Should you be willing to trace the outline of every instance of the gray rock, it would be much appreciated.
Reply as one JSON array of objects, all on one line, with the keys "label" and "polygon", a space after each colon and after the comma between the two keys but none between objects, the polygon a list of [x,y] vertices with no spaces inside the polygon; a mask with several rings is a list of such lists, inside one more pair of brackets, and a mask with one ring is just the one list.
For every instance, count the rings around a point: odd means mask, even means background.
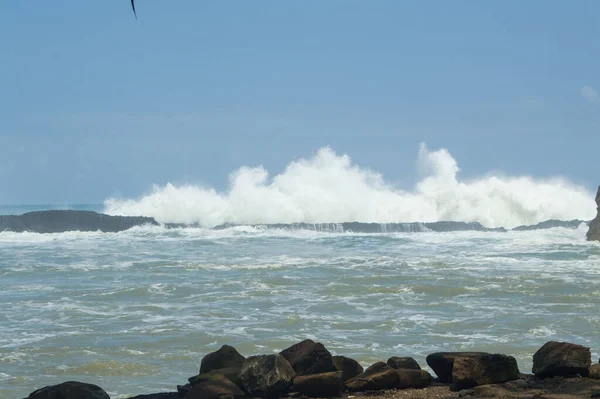
[{"label": "gray rock", "polygon": [[17,232],[56,233],[70,231],[91,231],[114,232],[124,231],[133,227],[147,224],[154,225],[159,225],[153,218],[145,217],[113,216],[90,211],[68,210],[47,210],[30,212],[20,215],[10,215],[0,216],[0,231],[7,230]]},{"label": "gray rock", "polygon": [[242,366],[240,373],[240,383],[245,392],[250,396],[269,397],[277,397],[286,392],[291,385],[296,374],[288,361],[282,356],[278,354],[270,355],[252,356],[246,359]]}]

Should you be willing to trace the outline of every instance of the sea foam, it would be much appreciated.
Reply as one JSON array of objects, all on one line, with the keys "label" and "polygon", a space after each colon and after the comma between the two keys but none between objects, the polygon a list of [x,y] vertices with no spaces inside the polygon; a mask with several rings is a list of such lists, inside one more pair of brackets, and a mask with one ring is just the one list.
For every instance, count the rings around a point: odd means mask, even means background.
[{"label": "sea foam", "polygon": [[447,149],[431,151],[421,143],[417,163],[420,180],[409,190],[403,190],[386,181],[381,173],[356,166],[348,155],[338,155],[329,147],[320,148],[314,156],[290,162],[284,171],[273,176],[262,166],[252,167],[244,166],[230,174],[228,190],[220,192],[208,186],[167,184],[163,186],[154,185],[151,192],[136,199],[108,198],[104,204],[106,213],[113,215],[150,216],[162,223],[195,223],[207,228],[223,224],[309,223],[373,222],[377,223],[453,221],[478,222],[487,227],[511,227],[533,224],[550,219],[570,220],[574,219],[591,220],[595,214],[592,192],[561,177],[539,179],[527,176],[508,176],[493,174],[467,180],[459,179],[459,165]]}]

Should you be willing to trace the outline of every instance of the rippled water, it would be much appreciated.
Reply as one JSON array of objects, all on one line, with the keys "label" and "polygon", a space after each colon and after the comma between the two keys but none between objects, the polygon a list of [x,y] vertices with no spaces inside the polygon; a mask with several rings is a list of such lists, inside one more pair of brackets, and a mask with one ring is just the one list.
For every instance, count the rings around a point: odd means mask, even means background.
[{"label": "rippled water", "polygon": [[526,232],[491,233],[337,234],[330,233],[267,231],[241,227],[224,230],[138,228],[118,234],[90,233],[40,234],[0,232],[0,398],[19,398],[44,385],[75,379],[98,384],[115,397],[173,389],[198,371],[202,356],[224,344],[234,345],[243,355],[276,352],[306,338],[322,341],[332,352],[354,357],[366,365],[393,355],[414,357],[424,366],[427,353],[443,350],[483,350],[515,355],[522,371],[530,372],[532,354],[547,340],[566,340],[590,346],[595,359],[600,351],[600,244],[586,242],[584,226],[576,230],[560,229]]}]

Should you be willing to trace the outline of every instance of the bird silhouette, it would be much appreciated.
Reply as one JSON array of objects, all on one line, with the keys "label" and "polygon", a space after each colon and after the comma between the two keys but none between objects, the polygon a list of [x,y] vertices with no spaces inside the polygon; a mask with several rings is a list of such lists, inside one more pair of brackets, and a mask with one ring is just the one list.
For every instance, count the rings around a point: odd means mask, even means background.
[{"label": "bird silhouette", "polygon": [[131,4],[134,14],[134,15],[137,20],[137,16],[135,8],[134,0],[131,0]]}]

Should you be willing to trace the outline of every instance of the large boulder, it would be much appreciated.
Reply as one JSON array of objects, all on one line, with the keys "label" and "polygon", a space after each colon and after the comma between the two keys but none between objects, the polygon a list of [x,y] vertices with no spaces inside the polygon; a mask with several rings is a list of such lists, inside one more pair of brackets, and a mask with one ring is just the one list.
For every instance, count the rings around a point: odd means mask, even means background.
[{"label": "large boulder", "polygon": [[351,391],[359,391],[376,390],[393,389],[398,386],[399,376],[396,369],[394,369],[385,363],[383,362],[377,362],[369,367],[362,373],[359,375],[349,379],[344,384],[347,389]]},{"label": "large boulder", "polygon": [[395,388],[399,389],[424,388],[431,384],[432,380],[430,373],[424,370],[416,369],[394,369],[398,375],[398,384]]},{"label": "large boulder", "polygon": [[252,356],[246,359],[241,369],[239,377],[241,385],[245,392],[250,396],[267,397],[267,398],[278,397],[282,394],[287,391],[292,384],[295,374],[294,370],[288,361],[282,356],[277,353],[272,355],[268,355]]},{"label": "large boulder", "polygon": [[29,395],[27,399],[110,399],[109,395],[101,388],[95,385],[76,381],[68,381],[57,385],[49,386],[44,387],[33,392]]},{"label": "large boulder", "polygon": [[342,387],[342,371],[334,371],[325,373],[297,376],[294,379],[294,383],[293,390],[305,396],[322,398],[327,397],[337,397],[341,395]]},{"label": "large boulder", "polygon": [[599,186],[596,196],[595,201],[597,205],[597,214],[595,218],[590,222],[588,231],[586,235],[587,239],[591,241],[593,240],[600,241],[600,188]]},{"label": "large boulder", "polygon": [[344,382],[351,378],[363,373],[364,369],[356,360],[343,356],[333,356],[333,360],[334,368],[338,371],[342,371],[342,379]]},{"label": "large boulder", "polygon": [[452,383],[452,372],[455,359],[461,357],[478,357],[484,355],[488,355],[488,353],[482,352],[438,352],[429,355],[425,358],[427,363],[436,374],[438,377],[440,382],[447,383]]},{"label": "large boulder", "polygon": [[284,350],[280,354],[291,364],[297,375],[302,375],[315,374],[336,371],[331,354],[321,343],[316,343],[309,338]]},{"label": "large boulder", "polygon": [[459,390],[481,385],[501,383],[518,379],[520,374],[515,357],[499,354],[489,354],[487,355],[455,358],[452,371],[452,390]]},{"label": "large boulder", "polygon": [[575,344],[564,342],[549,341],[540,348],[533,356],[533,365],[532,372],[538,377],[542,378],[558,376],[576,376],[574,375],[588,376],[591,363],[591,357],[590,348]]},{"label": "large boulder", "polygon": [[241,398],[245,396],[245,392],[236,385],[221,374],[214,373],[212,374],[203,374],[195,379],[195,383],[187,393],[185,397],[187,399],[218,399],[224,396],[235,398]]},{"label": "large boulder", "polygon": [[224,345],[218,350],[208,354],[202,359],[199,373],[202,374],[216,369],[231,368],[240,368],[244,362],[245,358],[234,348],[228,345]]},{"label": "large boulder", "polygon": [[389,366],[395,369],[407,369],[420,370],[421,368],[414,358],[410,357],[394,357],[389,358],[387,362]]}]

